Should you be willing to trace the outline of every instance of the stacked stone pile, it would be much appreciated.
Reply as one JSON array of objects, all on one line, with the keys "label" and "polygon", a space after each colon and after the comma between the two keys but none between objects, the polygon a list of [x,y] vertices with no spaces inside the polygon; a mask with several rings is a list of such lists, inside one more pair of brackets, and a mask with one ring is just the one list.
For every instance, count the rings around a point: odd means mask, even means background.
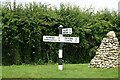
[{"label": "stacked stone pile", "polygon": [[103,38],[103,39],[98,49],[97,49],[95,57],[91,60],[89,67],[98,68],[114,68],[119,66],[120,60],[120,51],[118,39],[117,39],[115,34],[114,31],[111,31],[107,33],[107,38]]}]

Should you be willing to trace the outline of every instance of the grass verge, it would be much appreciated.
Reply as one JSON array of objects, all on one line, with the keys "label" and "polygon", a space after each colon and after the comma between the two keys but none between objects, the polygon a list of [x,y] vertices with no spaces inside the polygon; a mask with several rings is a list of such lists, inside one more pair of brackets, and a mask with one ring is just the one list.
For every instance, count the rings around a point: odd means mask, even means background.
[{"label": "grass verge", "polygon": [[58,65],[56,64],[47,64],[45,65],[18,65],[6,66],[2,66],[2,78],[118,78],[118,68],[106,69],[94,68],[90,68],[89,69],[88,64],[65,64],[63,65],[64,69],[61,71],[57,69]]}]

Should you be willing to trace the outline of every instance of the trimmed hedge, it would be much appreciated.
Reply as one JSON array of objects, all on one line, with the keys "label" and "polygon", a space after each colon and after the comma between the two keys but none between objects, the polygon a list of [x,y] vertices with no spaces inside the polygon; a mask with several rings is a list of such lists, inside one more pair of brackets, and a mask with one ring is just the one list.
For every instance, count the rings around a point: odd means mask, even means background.
[{"label": "trimmed hedge", "polygon": [[53,43],[43,42],[42,39],[43,35],[47,35],[56,36],[58,35],[58,29],[59,25],[63,25],[66,28],[72,28],[74,34],[68,35],[65,36],[75,36],[80,38],[80,43],[78,44],[69,44],[65,43],[63,49],[64,62],[67,63],[87,63],[94,57],[96,50],[99,46],[101,42],[102,38],[106,36],[106,33],[112,30],[115,31],[118,38],[120,41],[120,16],[118,16],[117,12],[113,11],[112,12],[106,9],[102,11],[97,11],[99,12],[95,13],[90,9],[83,10],[78,7],[74,6],[74,7],[70,6],[66,6],[62,4],[60,5],[60,9],[54,8],[54,9],[50,7],[47,5],[39,3],[32,3],[26,4],[23,6],[22,4],[18,5],[17,6],[15,2],[14,3],[12,7],[11,3],[6,3],[1,7],[2,13],[1,19],[2,29],[2,57],[3,65],[20,64],[24,64],[22,63],[29,64],[37,64],[52,63],[56,63],[58,58],[58,53],[59,43]]}]

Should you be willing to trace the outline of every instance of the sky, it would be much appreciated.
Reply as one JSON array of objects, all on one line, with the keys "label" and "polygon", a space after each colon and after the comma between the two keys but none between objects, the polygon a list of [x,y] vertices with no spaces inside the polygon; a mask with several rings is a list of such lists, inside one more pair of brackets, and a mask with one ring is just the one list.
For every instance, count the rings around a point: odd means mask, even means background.
[{"label": "sky", "polygon": [[[90,8],[91,7],[95,9],[96,10],[101,10],[107,8],[110,10],[113,10],[118,11],[118,3],[120,0],[16,0],[17,3],[25,3],[34,2],[32,1],[36,2],[40,2],[44,4],[44,3],[49,4],[50,4],[50,6],[59,8],[60,4],[60,3],[74,5],[78,6],[82,8]],[[2,0],[2,2],[9,1],[13,2],[15,0]]]}]

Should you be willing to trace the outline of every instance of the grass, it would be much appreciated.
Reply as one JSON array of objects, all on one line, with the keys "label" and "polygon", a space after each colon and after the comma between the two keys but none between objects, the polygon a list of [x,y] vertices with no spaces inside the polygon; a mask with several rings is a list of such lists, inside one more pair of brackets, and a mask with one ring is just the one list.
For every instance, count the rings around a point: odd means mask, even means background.
[{"label": "grass", "polygon": [[118,68],[106,69],[94,68],[90,68],[89,69],[88,64],[65,64],[63,65],[64,69],[61,71],[57,69],[57,66],[59,65],[55,64],[49,64],[45,65],[18,65],[6,66],[2,66],[2,78],[118,78]]},{"label": "grass", "polygon": [[1,80],[2,76],[2,67],[0,65],[0,80]]}]

